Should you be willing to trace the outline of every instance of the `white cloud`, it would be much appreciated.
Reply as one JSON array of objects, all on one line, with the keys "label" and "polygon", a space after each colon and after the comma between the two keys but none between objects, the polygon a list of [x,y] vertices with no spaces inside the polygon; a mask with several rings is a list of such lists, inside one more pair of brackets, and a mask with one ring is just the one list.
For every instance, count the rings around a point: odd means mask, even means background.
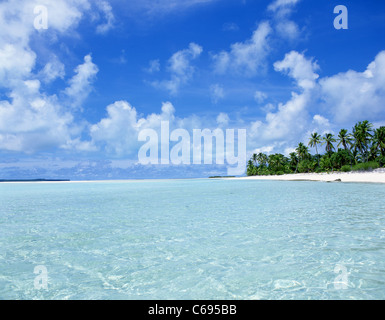
[{"label": "white cloud", "polygon": [[273,112],[274,109],[272,105],[266,108],[267,113],[264,121],[259,120],[251,123],[249,136],[253,142],[262,145],[269,145],[273,142],[280,145],[281,148],[289,147],[299,139],[307,129],[308,125],[309,113],[308,107],[312,99],[312,90],[315,86],[318,75],[313,72],[319,67],[310,59],[308,59],[298,52],[293,51],[285,55],[284,59],[275,63],[274,67],[276,71],[285,72],[294,79],[303,92],[299,93],[293,92],[290,100],[284,103],[280,103],[276,112]]},{"label": "white cloud", "polygon": [[12,84],[14,80],[19,79],[23,79],[29,76],[35,64],[36,59],[36,55],[33,51],[28,48],[19,45],[13,44],[6,44],[0,48],[0,86],[8,87]]},{"label": "white cloud", "polygon": [[230,120],[229,116],[225,113],[221,112],[217,117],[216,120],[218,125],[221,126],[227,126]]},{"label": "white cloud", "polygon": [[259,148],[257,148],[252,151],[252,153],[258,154],[260,153],[271,154],[275,147],[272,145],[268,145],[270,146],[266,146]]},{"label": "white cloud", "polygon": [[169,71],[181,77],[188,77],[191,72],[193,71],[190,65],[191,60],[196,59],[203,51],[202,47],[194,43],[190,43],[188,49],[181,50],[172,55],[169,61]]},{"label": "white cloud", "polygon": [[255,90],[254,99],[259,103],[263,103],[267,98],[267,97],[266,93],[257,90],[256,92]]},{"label": "white cloud", "polygon": [[105,34],[110,30],[114,28],[115,19],[111,5],[106,1],[102,0],[96,2],[96,6],[102,11],[105,17],[106,22],[97,26],[96,31],[97,33],[101,34]]},{"label": "white cloud", "polygon": [[273,19],[274,28],[279,36],[283,39],[288,40],[295,40],[299,38],[301,31],[297,24],[293,21],[289,19],[294,7],[300,0],[276,0],[268,6],[268,10],[273,13]]},{"label": "white cloud", "polygon": [[300,34],[300,31],[298,26],[295,22],[288,20],[284,20],[279,22],[276,24],[276,29],[279,35],[283,38],[293,40],[298,38]]},{"label": "white cloud", "polygon": [[277,108],[273,105],[275,104],[270,103],[265,104],[263,107],[259,108],[265,113],[270,113],[272,112]]},{"label": "white cloud", "polygon": [[210,87],[210,89],[212,102],[215,104],[219,102],[218,101],[224,98],[225,94],[224,95],[224,90],[222,86],[218,84],[215,84]]},{"label": "white cloud", "polygon": [[90,133],[92,140],[91,144],[96,145],[104,149],[109,153],[121,155],[131,155],[137,152],[140,144],[138,141],[138,134],[140,130],[148,128],[159,130],[161,121],[168,121],[176,127],[174,114],[176,110],[170,102],[162,103],[161,114],[151,114],[146,117],[139,117],[139,116],[135,108],[130,105],[127,101],[118,101],[106,107],[107,109],[107,117],[102,119],[98,123],[91,126]]},{"label": "white cloud", "polygon": [[293,93],[291,100],[290,100],[284,104],[279,104],[277,113],[268,113],[266,116],[266,122],[262,136],[263,140],[278,140],[285,139],[289,136],[296,136],[296,134],[301,132],[304,127],[306,123],[307,114],[306,109],[309,98],[309,94],[299,94]]},{"label": "white cloud", "polygon": [[265,60],[269,51],[268,38],[272,30],[268,22],[262,22],[254,32],[251,38],[244,42],[232,43],[230,52],[224,51],[217,54],[213,55],[215,70],[218,74],[223,74],[229,71],[249,76],[253,76],[265,68]]},{"label": "white cloud", "polygon": [[171,75],[171,79],[167,80],[152,82],[153,86],[165,89],[172,94],[176,94],[178,91],[181,85],[186,84],[192,77],[195,71],[195,69],[191,64],[192,61],[199,57],[203,50],[202,47],[194,43],[190,43],[188,48],[177,52],[172,55],[168,62],[168,70]]},{"label": "white cloud", "polygon": [[314,115],[313,119],[313,123],[314,123],[319,126],[325,127],[329,127],[330,125],[329,120],[322,116],[318,114]]},{"label": "white cloud", "polygon": [[268,7],[268,10],[273,11],[282,10],[282,9],[291,7],[298,3],[301,0],[275,0],[275,1],[271,3]]},{"label": "white cloud", "polygon": [[83,14],[83,12],[89,8],[89,4],[87,0],[43,0],[39,1],[35,0],[23,0],[15,1],[9,0],[0,2],[0,48],[7,44],[17,44],[21,47],[28,47],[30,37],[38,31],[34,27],[34,20],[36,17],[34,10],[35,6],[42,5],[46,7],[48,11],[48,28],[53,31],[61,33],[66,31],[70,28],[76,26]]},{"label": "white cloud", "polygon": [[[43,56],[38,56],[30,47],[31,40],[39,31],[34,28],[34,6],[43,4],[48,10],[48,39],[55,38],[57,34],[68,32],[78,24],[85,11],[89,10],[90,6],[89,2],[85,0],[49,0],[33,1],[22,0],[18,1],[4,1],[0,3],[0,85],[5,91],[8,99],[0,101],[0,149],[30,153],[70,147],[74,149],[86,148],[85,143],[81,141],[79,137],[84,124],[74,124],[74,116],[59,100],[56,94],[46,94],[41,87],[41,82],[48,83],[58,78],[65,78],[65,68],[63,64],[54,54],[50,53],[51,58],[47,59]],[[86,57],[85,64],[78,67],[77,74],[70,82],[71,86],[64,91],[72,95],[73,99],[79,101],[85,98],[86,94],[90,89],[90,80],[97,67],[91,63],[91,59]],[[37,62],[45,66],[40,70],[36,70]]]},{"label": "white cloud", "polygon": [[84,63],[76,67],[75,72],[76,74],[70,79],[69,84],[70,86],[66,88],[64,92],[70,100],[72,107],[79,108],[88,96],[92,89],[92,82],[95,78],[98,72],[98,68],[92,61],[91,55],[84,56]]},{"label": "white cloud", "polygon": [[309,129],[306,134],[307,137],[310,137],[311,133],[317,132],[318,133],[322,136],[327,133],[331,133],[333,132],[331,123],[330,122],[327,118],[318,114],[316,114],[315,116],[314,114],[312,121],[309,125]]},{"label": "white cloud", "polygon": [[108,116],[96,124],[91,126],[90,132],[93,142],[97,144],[101,142],[106,144],[107,151],[111,152],[115,152],[119,154],[125,153],[136,145],[137,136],[136,135],[139,128],[137,121],[137,114],[136,109],[131,106],[127,101],[118,101],[106,107]]},{"label": "white cloud", "polygon": [[24,82],[20,81],[17,86],[10,94],[11,101],[0,101],[0,149],[15,151],[32,152],[53,148],[64,145],[72,138],[70,132],[72,125],[73,117],[70,113],[64,111],[57,100],[56,96],[47,96],[39,92],[40,84],[39,80],[29,80]]},{"label": "white cloud", "polygon": [[54,56],[45,66],[39,73],[39,77],[43,82],[48,83],[53,81],[58,78],[64,79],[65,73],[65,68],[64,64],[60,62],[56,56]]},{"label": "white cloud", "polygon": [[352,70],[321,79],[319,82],[321,89],[321,95],[324,102],[323,108],[332,115],[334,119],[337,123],[341,123],[355,121],[361,121],[365,119],[374,121],[383,112],[385,103],[385,51],[381,51],[369,65],[364,72],[359,72]]},{"label": "white cloud", "polygon": [[[295,80],[301,92],[293,92],[290,100],[284,103],[280,103],[276,112],[268,112],[264,120],[258,120],[250,123],[248,131],[251,144],[262,146],[271,146],[273,142],[283,150],[288,150],[302,141],[307,142],[311,133],[316,132],[322,135],[328,132],[337,132],[342,126],[348,128],[357,122],[365,119],[380,124],[379,120],[383,113],[385,101],[385,51],[381,51],[362,73],[352,70],[321,79],[315,71],[319,69],[318,63],[295,51],[286,54],[282,61],[278,61],[274,65],[276,71],[284,72]],[[316,110],[315,114],[311,113]]]},{"label": "white cloud", "polygon": [[274,63],[274,67],[276,71],[287,72],[291,77],[297,81],[298,85],[304,89],[310,89],[315,86],[315,82],[318,78],[320,76],[314,72],[319,68],[317,63],[305,58],[303,54],[301,54],[295,51],[291,51],[290,53],[286,54],[284,60]]}]

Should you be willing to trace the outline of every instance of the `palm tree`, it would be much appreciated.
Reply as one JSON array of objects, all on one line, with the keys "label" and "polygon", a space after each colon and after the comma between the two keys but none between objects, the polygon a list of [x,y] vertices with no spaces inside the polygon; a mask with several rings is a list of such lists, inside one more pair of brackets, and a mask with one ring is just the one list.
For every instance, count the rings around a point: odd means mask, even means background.
[{"label": "palm tree", "polygon": [[316,132],[315,132],[311,134],[311,138],[310,138],[308,146],[313,147],[315,147],[317,156],[318,164],[319,166],[319,156],[318,152],[317,145],[321,143],[321,136]]},{"label": "palm tree", "polygon": [[373,136],[372,133],[372,129],[373,125],[368,121],[366,120],[362,122],[359,122],[354,126],[353,131],[353,136],[355,140],[354,143],[354,147],[355,151],[359,150],[363,159],[367,161],[368,159],[368,150],[370,141]]},{"label": "palm tree", "polygon": [[383,126],[374,131],[373,142],[373,147],[375,150],[380,152],[382,156],[385,156],[385,127]]},{"label": "palm tree", "polygon": [[299,161],[298,160],[297,154],[296,152],[292,152],[289,154],[290,160],[289,164],[291,168],[296,168],[295,170],[297,170],[297,167]]},{"label": "palm tree", "polygon": [[311,134],[311,139],[310,137],[309,144],[307,144],[311,147],[315,147],[317,156],[318,154],[318,152],[317,145],[321,143],[321,136],[316,132],[315,132]]},{"label": "palm tree", "polygon": [[285,158],[285,156],[281,154],[271,154],[273,155],[269,155],[268,160],[269,165],[269,169],[273,171],[273,172],[282,171],[284,170],[285,165],[287,162],[287,158]]},{"label": "palm tree", "polygon": [[257,160],[258,158],[256,153],[253,153],[252,158],[253,161],[255,166],[257,165]]},{"label": "palm tree", "polygon": [[301,141],[296,149],[296,153],[297,151],[299,161],[303,160],[308,156],[309,152],[308,147],[306,147]]},{"label": "palm tree", "polygon": [[266,167],[267,163],[267,157],[264,153],[260,153],[257,155],[257,159],[259,163],[260,167]]},{"label": "palm tree", "polygon": [[248,161],[247,170],[247,175],[250,176],[254,174],[254,167],[255,169],[253,161],[251,159]]},{"label": "palm tree", "polygon": [[335,149],[332,143],[337,141],[334,139],[334,135],[330,133],[327,133],[323,139],[322,145],[326,144],[326,145],[325,149],[327,153],[329,153],[333,150]]},{"label": "palm tree", "polygon": [[352,142],[353,140],[350,134],[348,134],[348,130],[344,129],[341,129],[338,135],[338,140],[339,142],[337,146],[338,147],[342,144],[345,150],[348,150],[348,144],[351,148],[352,145]]}]

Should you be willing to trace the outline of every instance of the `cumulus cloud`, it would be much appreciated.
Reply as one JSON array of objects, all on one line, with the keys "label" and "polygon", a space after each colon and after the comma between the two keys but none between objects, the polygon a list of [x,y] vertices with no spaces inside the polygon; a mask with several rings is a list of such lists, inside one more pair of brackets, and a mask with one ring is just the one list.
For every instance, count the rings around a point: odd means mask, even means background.
[{"label": "cumulus cloud", "polygon": [[253,76],[260,72],[264,69],[267,55],[270,49],[268,42],[268,38],[272,31],[269,22],[262,22],[253,33],[252,37],[244,42],[232,43],[230,51],[222,51],[219,53],[213,55],[214,65],[215,71],[219,74],[223,74],[228,71],[249,76]]},{"label": "cumulus cloud", "polygon": [[323,102],[323,109],[332,115],[333,119],[338,123],[344,123],[354,121],[360,121],[363,119],[376,120],[379,115],[383,112],[385,103],[385,51],[381,51],[369,65],[365,71],[359,72],[352,70],[321,79],[319,82],[321,89],[321,94]]},{"label": "cumulus cloud", "polygon": [[299,53],[295,51],[291,51],[290,53],[286,54],[284,60],[274,63],[274,67],[276,71],[286,72],[289,76],[293,78],[301,88],[306,89],[310,89],[315,86],[315,82],[318,78],[320,76],[314,72],[319,68],[317,63],[305,58],[304,55]]},{"label": "cumulus cloud", "polygon": [[92,140],[91,144],[103,149],[112,154],[123,155],[132,155],[136,153],[140,144],[138,141],[138,133],[144,129],[152,129],[159,131],[161,125],[161,121],[168,121],[171,127],[178,127],[177,122],[179,122],[175,117],[175,107],[169,102],[163,103],[159,114],[154,113],[150,114],[146,117],[140,117],[136,109],[130,105],[127,101],[118,101],[106,107],[107,112],[107,116],[102,119],[98,123],[91,126],[90,133]]},{"label": "cumulus cloud", "polygon": [[[23,0],[19,1],[4,1],[0,3],[0,85],[8,99],[0,101],[0,149],[31,153],[39,151],[54,150],[58,148],[87,149],[86,145],[79,137],[84,125],[74,123],[74,116],[63,103],[56,94],[47,94],[40,84],[51,82],[58,78],[65,79],[65,66],[52,52],[49,59],[43,56],[39,56],[30,48],[30,41],[39,31],[34,28],[33,22],[35,18],[34,7],[38,5],[45,5],[48,10],[48,31],[51,36],[67,32],[76,27],[85,12],[90,9],[90,3],[86,0],[80,0],[32,1]],[[97,68],[91,61],[91,57],[87,56],[84,63],[76,68],[76,74],[70,81],[70,86],[64,90],[73,100],[75,104],[80,104],[89,92],[91,79],[96,72]],[[36,70],[37,65],[45,65],[40,70]]]},{"label": "cumulus cloud", "polygon": [[137,120],[137,111],[127,101],[118,101],[106,107],[107,113],[107,117],[102,119],[99,123],[91,126],[90,133],[94,143],[103,143],[106,147],[107,151],[121,154],[132,148],[136,143],[137,138],[136,134],[139,127]]},{"label": "cumulus cloud", "polygon": [[76,67],[75,72],[76,73],[69,81],[69,87],[66,88],[64,92],[66,94],[70,101],[71,106],[75,108],[80,108],[85,99],[87,98],[90,93],[92,89],[92,82],[95,78],[98,71],[98,67],[92,62],[92,58],[90,54],[84,57],[84,63]]},{"label": "cumulus cloud", "polygon": [[190,62],[198,57],[203,51],[202,47],[194,43],[190,43],[188,48],[177,52],[173,54],[169,61],[169,68],[170,72],[174,73],[182,77],[188,76],[188,73],[192,71],[192,67],[190,66]]},{"label": "cumulus cloud", "polygon": [[0,149],[6,150],[27,152],[27,153],[54,148],[60,146],[64,145],[72,138],[70,133],[73,118],[71,114],[63,110],[55,96],[47,96],[39,92],[40,86],[39,80],[29,80],[27,81],[20,81],[10,94],[11,101],[0,101]]},{"label": "cumulus cloud", "polygon": [[286,54],[284,59],[275,63],[274,67],[277,72],[283,72],[293,79],[298,86],[299,92],[293,92],[291,97],[287,102],[279,104],[277,111],[267,112],[265,119],[251,122],[248,130],[250,142],[261,146],[272,146],[276,148],[289,149],[294,146],[300,141],[307,141],[311,132],[317,132],[323,134],[337,130],[342,126],[348,126],[364,119],[375,122],[382,114],[385,101],[385,51],[380,52],[365,70],[361,72],[350,70],[328,77],[320,78],[316,71],[320,69],[316,62],[300,53],[293,51]]},{"label": "cumulus cloud", "polygon": [[13,82],[18,79],[23,79],[29,76],[32,70],[35,65],[36,59],[36,55],[31,49],[24,47],[19,44],[6,44],[0,48],[0,82],[1,86],[6,87],[12,86]]},{"label": "cumulus cloud", "polygon": [[308,107],[312,99],[312,94],[311,90],[315,87],[315,82],[318,76],[314,71],[318,69],[318,65],[298,52],[293,51],[285,55],[284,59],[275,63],[274,67],[276,71],[283,72],[290,76],[295,82],[302,92],[292,92],[291,98],[287,102],[279,104],[276,112],[270,111],[275,108],[266,108],[267,113],[264,121],[260,120],[251,123],[250,128],[249,136],[252,142],[260,144],[262,148],[265,145],[272,146],[284,148],[293,143],[307,130],[309,115]]},{"label": "cumulus cloud", "polygon": [[203,48],[197,44],[193,43],[190,43],[188,48],[181,50],[177,52],[172,55],[168,62],[168,71],[172,77],[168,80],[158,81],[152,82],[153,86],[165,89],[172,94],[176,94],[179,90],[180,86],[188,82],[192,77],[196,69],[191,65],[191,62],[199,57],[203,50]]}]

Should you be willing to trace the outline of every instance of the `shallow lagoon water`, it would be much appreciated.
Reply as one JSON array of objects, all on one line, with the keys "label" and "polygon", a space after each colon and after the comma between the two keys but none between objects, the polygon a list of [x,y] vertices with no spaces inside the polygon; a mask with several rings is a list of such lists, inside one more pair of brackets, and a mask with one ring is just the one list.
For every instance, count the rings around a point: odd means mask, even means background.
[{"label": "shallow lagoon water", "polygon": [[[168,180],[62,183],[0,183],[0,299],[385,299],[385,185],[379,184],[228,180],[199,179],[195,180]],[[48,273],[48,289],[37,289],[34,285],[36,266],[44,266]],[[345,279],[341,288],[341,275]],[[342,273],[337,272],[338,265]]]}]

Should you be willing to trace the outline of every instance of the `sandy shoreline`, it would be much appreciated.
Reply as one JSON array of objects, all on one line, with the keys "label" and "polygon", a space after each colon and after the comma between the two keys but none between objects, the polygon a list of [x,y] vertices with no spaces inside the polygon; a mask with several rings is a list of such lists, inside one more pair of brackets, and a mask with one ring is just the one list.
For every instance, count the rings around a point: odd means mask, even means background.
[{"label": "sandy shoreline", "polygon": [[[380,169],[377,169],[371,172],[348,172],[324,173],[314,173],[292,174],[281,175],[259,176],[237,177],[220,178],[220,177],[214,179],[235,180],[265,180],[288,181],[312,181],[335,182],[345,182],[368,183],[385,183],[385,168]],[[104,183],[119,182],[134,183],[150,181],[179,180],[185,180],[183,179],[124,179],[120,180],[82,180],[60,181],[2,181],[1,184],[60,184],[83,183]],[[204,178],[194,178],[197,179],[206,179]]]},{"label": "sandy shoreline", "polygon": [[385,183],[385,169],[381,168],[383,169],[378,169],[371,172],[351,172],[325,173],[315,173],[293,174],[289,174],[277,176],[254,176],[234,178],[227,178],[230,180],[266,180],[289,181],[312,181],[335,182],[350,182],[373,183]]}]

